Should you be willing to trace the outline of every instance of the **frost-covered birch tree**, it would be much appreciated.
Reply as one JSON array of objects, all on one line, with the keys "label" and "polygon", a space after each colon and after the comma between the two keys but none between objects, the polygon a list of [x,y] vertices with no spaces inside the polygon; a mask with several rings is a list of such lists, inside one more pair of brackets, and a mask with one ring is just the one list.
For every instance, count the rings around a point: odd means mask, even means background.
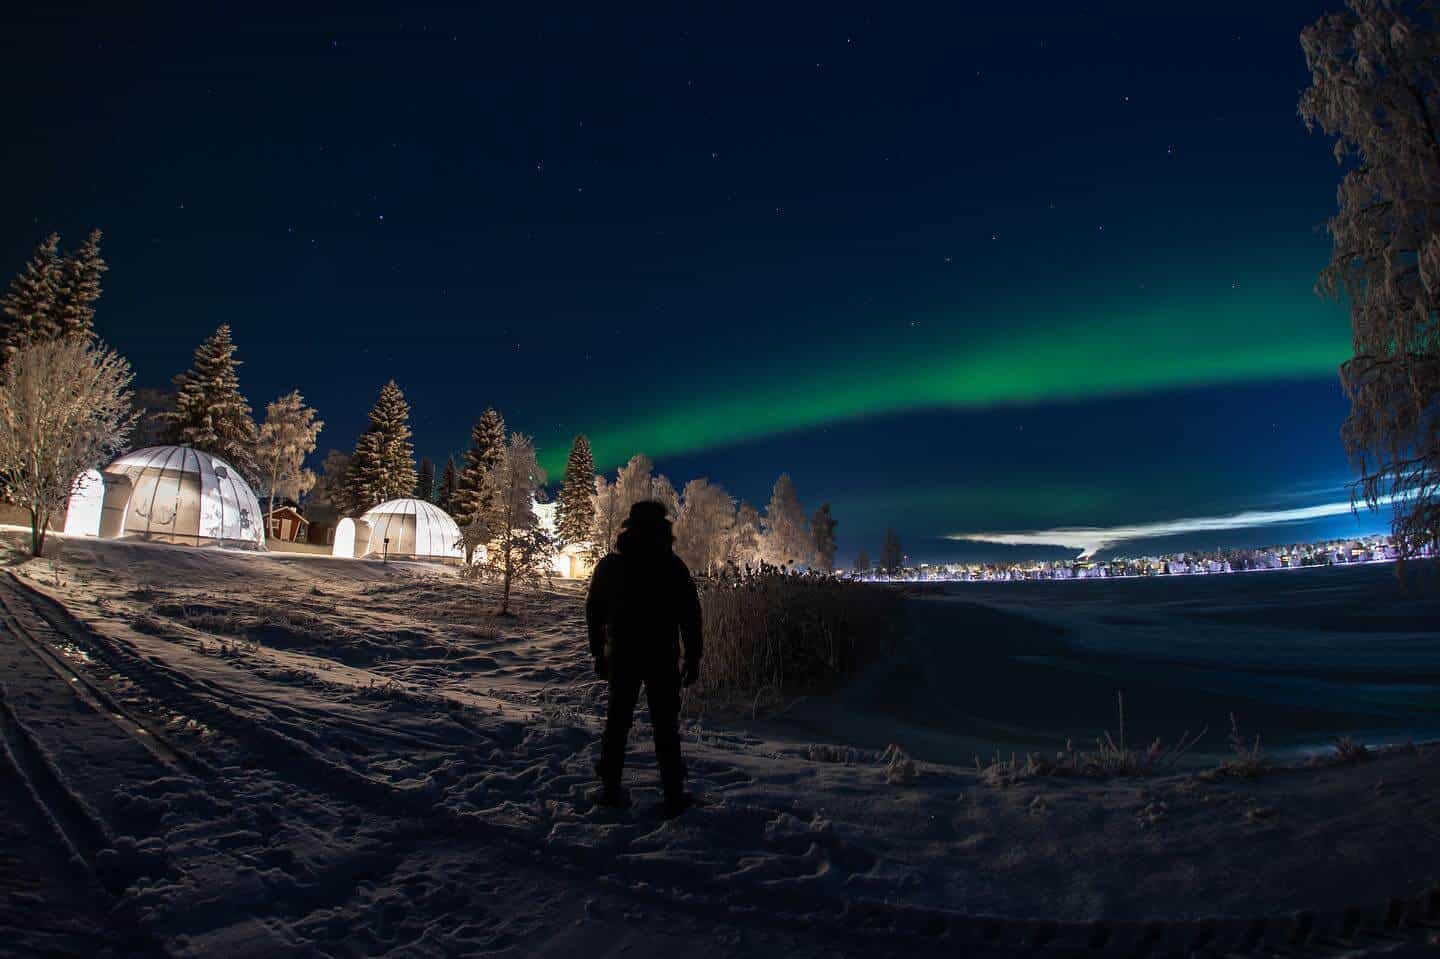
[{"label": "frost-covered birch tree", "polygon": [[617,483],[608,482],[604,476],[596,476],[595,481],[595,492],[592,500],[594,516],[593,532],[591,538],[591,556],[598,560],[613,549],[620,529],[620,524],[626,516],[620,507],[620,492]]},{"label": "frost-covered birch tree", "polygon": [[760,557],[762,530],[762,521],[758,510],[751,504],[742,500],[739,504],[729,538],[727,559],[741,570],[758,564]]},{"label": "frost-covered birch tree", "polygon": [[288,496],[298,501],[300,496],[315,486],[317,478],[314,472],[304,467],[305,460],[316,448],[318,436],[324,424],[316,418],[316,411],[306,405],[300,391],[292,391],[267,405],[265,421],[257,430],[257,458],[264,477],[269,501],[267,512],[273,513],[277,496]]},{"label": "frost-covered birch tree", "polygon": [[1349,298],[1354,356],[1341,366],[1341,380],[1352,406],[1341,435],[1360,475],[1354,494],[1374,509],[1390,498],[1394,503],[1393,534],[1403,556],[1440,541],[1440,5],[1432,0],[1347,0],[1344,9],[1323,15],[1300,35],[1312,79],[1298,106],[1305,123],[1335,137],[1334,156],[1345,169],[1337,194],[1338,212],[1326,225],[1333,242],[1330,262],[1320,275],[1321,292]]},{"label": "frost-covered birch tree", "polygon": [[31,343],[11,354],[0,373],[0,488],[7,499],[29,510],[31,521],[31,552],[38,557],[43,552],[50,518],[66,501],[86,472],[99,466],[124,447],[137,415],[132,408],[130,388],[132,376],[128,363],[112,351],[85,337]]},{"label": "frost-covered birch tree", "polygon": [[735,502],[723,488],[703,478],[690,481],[685,485],[679,515],[674,525],[675,551],[693,572],[703,574],[712,573],[724,565],[728,556],[731,532],[735,519]]},{"label": "frost-covered birch tree", "polygon": [[765,562],[783,569],[806,565],[810,561],[811,545],[803,510],[790,477],[787,473],[782,473],[775,483],[763,520],[763,534],[761,542],[761,555]]}]

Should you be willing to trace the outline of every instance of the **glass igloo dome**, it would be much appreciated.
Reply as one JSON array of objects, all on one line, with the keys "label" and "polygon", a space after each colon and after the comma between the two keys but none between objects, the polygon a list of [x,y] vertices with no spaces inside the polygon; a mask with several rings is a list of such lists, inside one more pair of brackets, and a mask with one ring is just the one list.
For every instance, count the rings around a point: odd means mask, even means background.
[{"label": "glass igloo dome", "polygon": [[[265,548],[264,518],[257,496],[236,469],[217,456],[186,446],[147,447],[122,455],[99,472],[103,491],[94,534],[104,538],[132,538],[183,545],[220,545],[256,549]],[[95,499],[97,491],[88,482],[75,495]],[[78,514],[89,517],[93,511]]]},{"label": "glass igloo dome", "polygon": [[368,511],[348,529],[348,521],[343,521],[337,529],[334,550],[335,554],[366,558],[387,557],[393,559],[413,558],[426,560],[457,561],[463,559],[463,553],[457,544],[460,534],[458,525],[447,513],[428,501],[412,498],[402,498],[385,502]]}]

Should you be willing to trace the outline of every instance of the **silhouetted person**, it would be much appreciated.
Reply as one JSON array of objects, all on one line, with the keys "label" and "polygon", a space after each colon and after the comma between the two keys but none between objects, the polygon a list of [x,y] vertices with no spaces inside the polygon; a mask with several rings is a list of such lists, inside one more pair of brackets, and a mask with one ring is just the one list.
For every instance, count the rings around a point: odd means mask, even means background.
[{"label": "silhouetted person", "polygon": [[[613,551],[597,564],[590,584],[586,610],[590,646],[597,676],[609,680],[609,704],[597,770],[601,783],[600,803],[619,807],[628,804],[621,785],[627,739],[641,687],[646,690],[667,816],[679,815],[690,803],[683,790],[685,772],[681,757],[679,731],[680,689],[697,680],[702,652],[701,615],[697,592],[686,565],[672,552],[673,534],[662,503],[644,500],[633,505]],[[679,665],[682,640],[685,667]]]}]

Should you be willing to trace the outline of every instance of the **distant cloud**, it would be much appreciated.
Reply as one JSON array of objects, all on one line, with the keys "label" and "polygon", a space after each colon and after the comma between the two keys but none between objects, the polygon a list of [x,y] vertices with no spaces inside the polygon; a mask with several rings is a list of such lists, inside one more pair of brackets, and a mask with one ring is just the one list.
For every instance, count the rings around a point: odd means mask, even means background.
[{"label": "distant cloud", "polygon": [[1185,518],[1142,524],[1101,528],[1089,527],[1066,527],[1018,532],[954,533],[945,538],[1017,546],[1057,546],[1079,550],[1082,558],[1125,542],[1193,533],[1258,527],[1300,522],[1342,515],[1352,510],[1349,500],[1283,510],[1249,511],[1223,516]]}]

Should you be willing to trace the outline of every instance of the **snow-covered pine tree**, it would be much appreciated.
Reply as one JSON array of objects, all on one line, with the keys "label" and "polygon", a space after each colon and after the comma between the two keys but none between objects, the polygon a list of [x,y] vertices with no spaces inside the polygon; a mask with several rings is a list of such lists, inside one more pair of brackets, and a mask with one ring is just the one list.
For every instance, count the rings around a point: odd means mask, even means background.
[{"label": "snow-covered pine tree", "polygon": [[458,473],[453,456],[449,456],[441,477],[435,499],[436,505],[445,512],[453,514],[454,510],[454,499],[458,481]]},{"label": "snow-covered pine tree", "polygon": [[411,496],[417,480],[409,423],[409,406],[396,382],[392,379],[382,388],[376,403],[369,414],[369,427],[360,437],[351,460],[347,493],[348,504],[358,515],[385,501]]},{"label": "snow-covered pine tree", "polygon": [[485,471],[479,500],[484,510],[473,522],[483,528],[486,548],[483,560],[474,567],[466,566],[500,582],[502,589],[501,615],[506,616],[513,582],[534,582],[548,575],[553,548],[550,537],[542,528],[534,506],[546,481],[545,473],[538,464],[533,440],[521,434],[511,434],[499,454]]},{"label": "snow-covered pine tree", "polygon": [[163,414],[166,442],[190,446],[213,454],[227,461],[253,484],[259,480],[255,459],[256,429],[250,405],[240,392],[237,368],[240,362],[234,358],[235,349],[228,324],[223,324],[195,350],[193,366],[173,379],[176,390],[174,410]]},{"label": "snow-covered pine tree", "polygon": [[488,469],[498,461],[506,444],[505,422],[500,413],[492,408],[487,408],[472,428],[471,445],[467,451],[464,464],[459,473],[453,496],[452,511],[458,524],[463,527],[478,518],[484,510],[484,477]]},{"label": "snow-covered pine tree", "polygon": [[414,497],[429,502],[435,502],[435,483],[436,479],[434,462],[427,457],[422,457],[419,464]]},{"label": "snow-covered pine tree", "polygon": [[304,461],[316,448],[318,435],[324,424],[316,418],[316,411],[306,405],[300,391],[292,391],[267,405],[265,422],[257,430],[257,456],[269,501],[266,514],[274,512],[276,496],[293,498],[297,503],[300,496],[314,487],[317,478],[314,472],[304,467]]},{"label": "snow-covered pine tree", "polygon": [[59,253],[60,235],[52,233],[38,247],[21,272],[14,277],[6,294],[0,298],[0,311],[4,316],[0,337],[0,349],[6,358],[29,344],[54,339],[60,330],[54,316],[56,300],[65,267]]},{"label": "snow-covered pine tree", "polygon": [[94,335],[93,321],[95,312],[94,305],[100,296],[102,274],[109,269],[100,253],[101,230],[94,229],[76,253],[63,258],[54,314],[58,335],[67,337],[72,336],[89,337]]},{"label": "snow-covered pine tree", "polygon": [[339,498],[345,516],[359,516],[386,499],[377,490],[381,469],[383,441],[378,434],[368,429],[360,435],[350,458],[350,463],[345,475],[344,488]]},{"label": "snow-covered pine tree", "polygon": [[595,514],[593,499],[596,479],[593,455],[588,438],[582,433],[574,438],[565,469],[564,481],[556,501],[556,534],[558,545],[563,546],[590,542],[593,533]]},{"label": "snow-covered pine tree", "polygon": [[793,482],[787,473],[782,473],[774,485],[763,521],[762,556],[767,563],[783,568],[794,568],[809,563],[811,548],[810,538],[806,527],[804,511],[797,497]]},{"label": "snow-covered pine tree", "polygon": [[835,530],[839,522],[832,516],[830,503],[825,503],[813,515],[811,521],[811,531],[814,557],[813,562],[814,568],[822,572],[833,572],[835,568],[835,558],[837,547]]}]

